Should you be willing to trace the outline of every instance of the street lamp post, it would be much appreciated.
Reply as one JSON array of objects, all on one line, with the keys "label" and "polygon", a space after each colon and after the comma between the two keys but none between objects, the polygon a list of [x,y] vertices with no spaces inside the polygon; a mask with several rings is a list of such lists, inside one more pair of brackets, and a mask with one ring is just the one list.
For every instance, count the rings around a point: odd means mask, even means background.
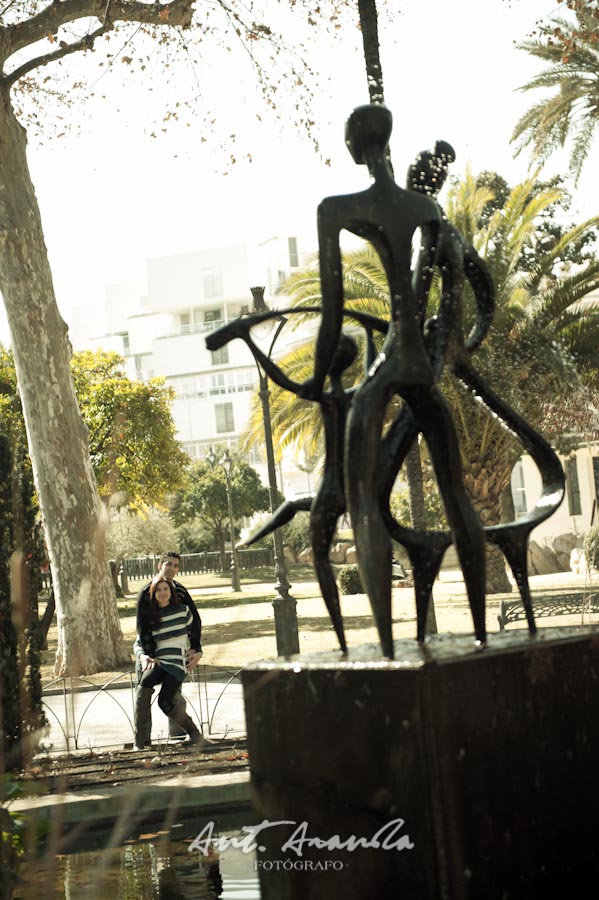
[{"label": "street lamp post", "polygon": [[[288,656],[299,653],[299,637],[297,617],[297,602],[289,593],[290,585],[287,572],[282,536],[278,528],[273,533],[274,554],[277,597],[273,600],[277,652],[278,656]],[[278,504],[276,474],[270,408],[270,393],[267,376],[256,361],[259,380],[259,396],[261,400],[267,467],[270,508],[273,514]],[[264,298],[264,287],[251,287],[253,301],[253,312],[265,311],[267,307]],[[276,342],[287,320],[281,316],[274,332],[267,356],[271,356]]]},{"label": "street lamp post", "polygon": [[229,523],[230,527],[231,559],[231,568],[230,566],[232,590],[240,593],[241,589],[234,531],[234,523],[231,479],[233,460],[227,448],[218,461],[212,447],[207,458],[209,463],[213,466],[217,463],[221,466],[225,475],[225,483],[228,506]]}]

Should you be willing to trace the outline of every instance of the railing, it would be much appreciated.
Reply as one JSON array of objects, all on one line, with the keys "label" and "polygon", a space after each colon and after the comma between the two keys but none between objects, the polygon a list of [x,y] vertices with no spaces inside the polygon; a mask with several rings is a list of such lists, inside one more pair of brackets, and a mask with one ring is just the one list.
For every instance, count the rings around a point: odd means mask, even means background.
[{"label": "railing", "polygon": [[[225,551],[225,565],[224,570],[221,564],[221,554],[217,551],[207,551],[202,553],[182,554],[179,572],[181,576],[213,572],[230,571],[232,556],[230,551]],[[274,555],[272,547],[266,548],[248,548],[237,551],[238,562],[241,570],[245,570],[258,567],[274,566]],[[122,564],[128,580],[149,580],[157,571],[157,557],[126,558]]]},{"label": "railing", "polygon": [[158,340],[163,339],[167,339],[175,337],[204,333],[213,331],[238,317],[234,316],[224,319],[219,319],[210,321],[196,322],[184,324],[178,327],[173,329],[166,334],[158,336]]},{"label": "railing", "polygon": [[[134,672],[121,672],[107,682],[98,684],[85,677],[56,679],[43,687],[42,702],[49,725],[43,743],[48,751],[57,752],[131,745],[134,740],[134,696],[136,683]],[[240,678],[240,669],[206,666],[199,666],[184,682],[183,691],[187,704],[187,711],[205,736],[222,736],[246,733]],[[155,691],[152,701],[153,731],[153,741],[168,740],[168,721],[155,702],[159,691]]]}]

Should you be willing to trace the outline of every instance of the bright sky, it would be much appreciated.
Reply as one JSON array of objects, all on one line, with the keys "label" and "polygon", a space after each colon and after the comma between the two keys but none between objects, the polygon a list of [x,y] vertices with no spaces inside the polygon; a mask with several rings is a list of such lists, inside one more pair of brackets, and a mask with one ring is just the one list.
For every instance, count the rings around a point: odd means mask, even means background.
[{"label": "bright sky", "polygon": [[[209,130],[199,121],[189,128],[172,122],[167,133],[151,139],[155,116],[152,100],[138,79],[127,89],[114,83],[110,102],[99,108],[91,102],[81,107],[82,132],[38,146],[30,141],[30,165],[41,209],[61,312],[68,322],[73,307],[102,303],[106,284],[142,279],[145,258],[264,238],[277,233],[303,233],[314,230],[317,204],[325,195],[355,191],[368,185],[367,171],[353,163],[344,145],[344,121],[354,107],[368,101],[359,34],[349,29],[336,44],[312,36],[312,64],[322,74],[323,88],[315,115],[321,124],[322,155],[332,160],[329,168],[296,131],[282,136],[272,120],[256,121],[251,102],[239,103],[239,85],[231,55],[226,60],[226,86],[219,85],[221,135],[236,134],[233,151],[240,161],[226,173],[222,154],[215,151]],[[513,45],[526,37],[538,19],[562,10],[555,0],[403,0],[387,4],[395,9],[394,22],[381,33],[381,52],[387,105],[394,115],[392,154],[397,180],[402,184],[406,169],[418,151],[432,147],[438,138],[448,140],[457,151],[456,174],[469,162],[474,170],[495,169],[512,183],[526,175],[528,159],[513,160],[508,137],[531,98],[514,91],[538,70],[538,64]],[[599,212],[599,200],[591,158],[576,197],[583,217]],[[558,169],[560,161],[547,166],[547,175]],[[222,69],[214,73],[213,82],[222,76]],[[252,162],[242,157],[249,150]]]}]

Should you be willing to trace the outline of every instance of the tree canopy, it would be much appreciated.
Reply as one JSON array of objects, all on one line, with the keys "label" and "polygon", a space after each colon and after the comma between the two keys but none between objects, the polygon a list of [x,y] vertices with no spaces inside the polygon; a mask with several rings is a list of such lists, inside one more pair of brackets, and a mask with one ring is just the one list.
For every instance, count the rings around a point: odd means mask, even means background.
[{"label": "tree canopy", "polygon": [[[218,77],[214,78],[214,66],[223,62],[230,53],[235,55],[242,82],[254,81],[253,98],[257,108],[283,114],[280,107],[284,94],[289,99],[284,116],[295,116],[294,126],[317,140],[310,104],[315,75],[308,62],[309,54],[298,38],[300,32],[309,33],[312,28],[329,29],[334,36],[347,12],[357,25],[357,15],[350,0],[330,0],[316,7],[305,0],[290,0],[274,7],[267,2],[247,4],[239,0],[219,0],[195,5],[192,0],[150,3],[139,0],[109,0],[108,4],[97,0],[14,0],[0,9],[0,83],[12,88],[15,108],[21,120],[37,134],[59,134],[69,125],[68,109],[81,99],[104,95],[106,74],[131,83],[143,80],[147,89],[156,91],[172,81],[176,88],[167,101],[168,108],[157,109],[157,129],[186,114],[202,114],[208,130],[216,124],[212,104],[218,101]],[[235,162],[235,134],[228,134],[227,159]],[[56,128],[47,119],[48,104],[60,109]]]},{"label": "tree canopy", "polygon": [[189,460],[176,439],[176,431],[171,412],[174,390],[165,386],[163,378],[155,378],[145,382],[130,379],[125,372],[123,358],[114,352],[85,351],[74,354],[71,369],[80,410],[88,431],[90,454],[100,495],[115,506],[160,503],[182,485]]},{"label": "tree canopy", "polygon": [[[179,525],[198,519],[212,530],[215,543],[223,554],[228,531],[229,515],[225,473],[220,465],[211,466],[207,461],[202,460],[192,465],[189,472],[187,485],[175,495],[172,507],[173,520]],[[258,475],[252,467],[240,460],[236,460],[231,475],[231,491],[233,510],[235,518],[249,517],[258,510],[265,510],[269,508],[269,491],[261,483]]]},{"label": "tree canopy", "polygon": [[543,91],[542,95],[517,122],[512,137],[518,155],[524,148],[530,149],[534,160],[542,163],[556,150],[568,145],[570,149],[570,173],[577,182],[589,152],[599,121],[599,10],[584,0],[570,0],[567,4],[573,11],[572,19],[552,18],[547,26],[543,26],[539,34],[519,44],[519,48],[546,64],[545,68],[519,89],[523,91]]},{"label": "tree canopy", "polygon": [[[131,505],[141,508],[163,501],[183,484],[189,459],[176,440],[171,408],[174,393],[160,377],[144,383],[131,379],[125,374],[123,358],[116,353],[100,351],[83,351],[74,354],[71,365],[76,393],[83,420],[88,428],[90,453],[99,492],[111,506]],[[24,472],[32,472],[26,448],[25,430],[12,353],[2,348],[0,352],[0,409],[4,431],[8,428],[18,441],[24,456]]]}]

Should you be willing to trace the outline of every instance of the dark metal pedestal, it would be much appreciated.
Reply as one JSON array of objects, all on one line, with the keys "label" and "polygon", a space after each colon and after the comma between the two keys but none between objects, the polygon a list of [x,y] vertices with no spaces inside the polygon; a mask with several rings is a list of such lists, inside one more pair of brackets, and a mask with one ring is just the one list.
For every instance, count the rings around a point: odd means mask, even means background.
[{"label": "dark metal pedestal", "polygon": [[[337,654],[304,655],[295,662],[255,664],[243,673],[253,794],[258,820],[289,820],[292,824],[266,828],[260,833],[258,859],[264,900],[388,898],[501,900],[595,896],[599,882],[599,634],[581,629],[546,629],[534,640],[522,631],[492,635],[487,650],[475,651],[471,637],[435,636],[422,650],[413,641],[397,641],[395,662],[380,661],[376,646],[357,647],[346,661]],[[362,846],[339,849],[329,842],[336,834],[340,843],[362,838]],[[378,834],[379,848],[363,846]],[[306,843],[313,837],[329,843],[325,846]]]}]

